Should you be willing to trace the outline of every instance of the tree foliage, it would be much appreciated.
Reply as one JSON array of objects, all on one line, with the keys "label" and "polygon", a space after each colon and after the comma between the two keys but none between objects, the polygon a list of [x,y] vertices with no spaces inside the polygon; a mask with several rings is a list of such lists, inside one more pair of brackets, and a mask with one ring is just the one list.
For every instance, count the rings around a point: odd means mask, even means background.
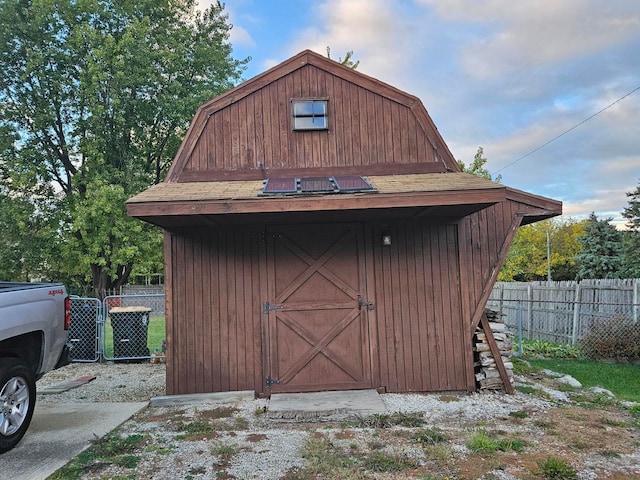
[{"label": "tree foliage", "polygon": [[[195,0],[88,1],[64,0],[8,0],[0,4],[0,152],[5,184],[14,198],[29,198],[36,212],[55,220],[62,246],[44,263],[51,272],[92,280],[95,294],[125,283],[137,261],[151,259],[149,245],[158,245],[160,233],[125,215],[124,200],[163,178],[198,106],[237,84],[248,60],[233,60],[228,38],[231,26],[220,2],[201,13],[195,9]],[[159,250],[154,258],[156,263],[162,258]],[[23,253],[31,246],[22,245]]]},{"label": "tree foliage", "polygon": [[[340,56],[337,61],[341,64],[355,70],[357,69],[360,63],[359,59],[356,61],[352,60],[354,52],[352,51],[347,51],[343,60]],[[327,58],[331,59],[331,50],[329,46],[327,46],[326,49],[327,54]]]},{"label": "tree foliage", "polygon": [[462,171],[468,173],[490,180],[500,183],[502,178],[501,174],[493,178],[490,172],[486,169],[485,165],[488,160],[484,156],[484,151],[482,146],[479,146],[475,155],[472,163],[468,166],[461,160],[457,160],[458,165]]},{"label": "tree foliage", "polygon": [[622,216],[627,219],[626,225],[628,230],[622,233],[623,239],[622,268],[622,276],[629,278],[640,278],[640,185],[638,185],[634,191],[625,193],[628,199],[628,205],[623,209]]},{"label": "tree foliage", "polygon": [[551,276],[552,280],[574,280],[577,275],[576,257],[581,250],[581,245],[578,240],[584,233],[585,222],[572,219],[549,219],[519,228],[498,278],[501,281],[528,281],[543,280],[547,278],[547,231],[549,235]]},{"label": "tree foliage", "polygon": [[582,245],[582,252],[575,257],[579,265],[578,275],[579,279],[589,278],[593,279],[604,278],[620,278],[621,268],[622,238],[621,234],[610,222],[611,218],[599,220],[593,212],[585,226],[585,234],[578,239]]}]

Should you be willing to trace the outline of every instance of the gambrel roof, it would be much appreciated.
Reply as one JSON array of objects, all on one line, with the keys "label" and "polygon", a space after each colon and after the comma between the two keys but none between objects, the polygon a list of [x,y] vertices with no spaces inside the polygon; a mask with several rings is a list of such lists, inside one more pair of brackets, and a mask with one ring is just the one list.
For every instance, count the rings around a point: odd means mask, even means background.
[{"label": "gambrel roof", "polygon": [[[460,172],[459,167],[420,100],[389,85],[307,50],[202,105],[197,112],[164,182],[134,197],[127,202],[129,214],[166,228],[198,224],[255,221],[257,216],[310,215],[350,219],[374,215],[412,218],[418,216],[461,217],[508,199],[522,203],[525,223],[561,214],[560,202],[511,189],[503,185]],[[267,178],[332,177],[338,175],[361,175],[374,187],[373,191],[304,195],[264,195],[263,186]],[[296,131],[292,126],[292,103],[297,99],[321,99],[328,104],[328,128],[314,131]]]}]

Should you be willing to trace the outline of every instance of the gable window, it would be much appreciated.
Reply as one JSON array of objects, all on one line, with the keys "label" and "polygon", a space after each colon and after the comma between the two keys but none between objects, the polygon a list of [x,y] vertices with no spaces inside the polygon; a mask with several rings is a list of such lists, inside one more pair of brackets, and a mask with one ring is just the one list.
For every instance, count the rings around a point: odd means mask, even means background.
[{"label": "gable window", "polygon": [[327,112],[328,100],[292,100],[293,126],[293,130],[324,130],[328,129],[328,114]]}]

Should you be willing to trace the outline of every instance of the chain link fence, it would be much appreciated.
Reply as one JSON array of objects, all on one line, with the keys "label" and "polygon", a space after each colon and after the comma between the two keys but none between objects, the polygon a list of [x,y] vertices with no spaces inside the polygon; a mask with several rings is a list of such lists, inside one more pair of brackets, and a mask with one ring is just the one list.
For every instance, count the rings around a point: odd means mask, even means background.
[{"label": "chain link fence", "polygon": [[71,311],[71,324],[69,339],[72,346],[70,357],[72,362],[95,362],[100,360],[119,361],[164,361],[165,353],[165,311],[164,294],[142,294],[140,295],[114,295],[106,297],[103,301],[95,298],[72,298]]}]

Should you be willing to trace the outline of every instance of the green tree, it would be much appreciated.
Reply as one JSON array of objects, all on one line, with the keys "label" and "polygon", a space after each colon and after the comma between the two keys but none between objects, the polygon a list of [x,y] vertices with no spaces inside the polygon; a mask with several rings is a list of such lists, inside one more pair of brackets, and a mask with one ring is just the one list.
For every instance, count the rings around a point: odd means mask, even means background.
[{"label": "green tree", "polygon": [[610,222],[611,218],[600,220],[592,212],[585,227],[585,234],[578,239],[582,245],[582,252],[575,257],[579,266],[578,279],[620,278],[622,246],[622,236]]},{"label": "green tree", "polygon": [[581,251],[581,245],[578,238],[584,234],[585,221],[580,222],[574,219],[549,219],[519,228],[498,278],[501,281],[524,281],[545,280],[547,276],[547,232],[549,236],[551,276],[552,280],[572,280],[576,278],[578,268],[575,259],[576,255]]},{"label": "green tree", "polygon": [[488,160],[484,156],[484,152],[483,147],[479,146],[475,155],[472,163],[468,166],[461,160],[457,160],[458,165],[462,171],[468,173],[490,180],[500,183],[502,178],[501,174],[493,178],[489,171],[484,167]]},{"label": "green tree", "polygon": [[[343,60],[340,56],[338,59],[338,63],[339,63],[352,69],[355,70],[358,68],[360,61],[353,61],[352,59],[354,51],[349,51],[345,54],[345,58]],[[326,49],[327,54],[327,58],[331,59],[331,50],[329,46],[327,46]]]},{"label": "green tree", "polygon": [[231,27],[219,1],[204,12],[197,11],[195,0],[86,0],[8,0],[0,3],[0,142],[4,174],[12,179],[9,188],[14,194],[32,198],[35,210],[56,218],[58,239],[63,243],[46,260],[50,273],[91,280],[94,292],[99,295],[126,282],[136,263],[149,258],[149,245],[158,245],[160,232],[125,216],[124,200],[163,178],[198,106],[237,84],[248,60],[234,60],[228,38]]},{"label": "green tree", "polygon": [[628,230],[622,233],[623,237],[622,272],[622,276],[629,278],[640,278],[640,186],[639,184],[633,192],[627,192],[628,204],[622,212],[622,216],[627,219],[626,225]]}]

